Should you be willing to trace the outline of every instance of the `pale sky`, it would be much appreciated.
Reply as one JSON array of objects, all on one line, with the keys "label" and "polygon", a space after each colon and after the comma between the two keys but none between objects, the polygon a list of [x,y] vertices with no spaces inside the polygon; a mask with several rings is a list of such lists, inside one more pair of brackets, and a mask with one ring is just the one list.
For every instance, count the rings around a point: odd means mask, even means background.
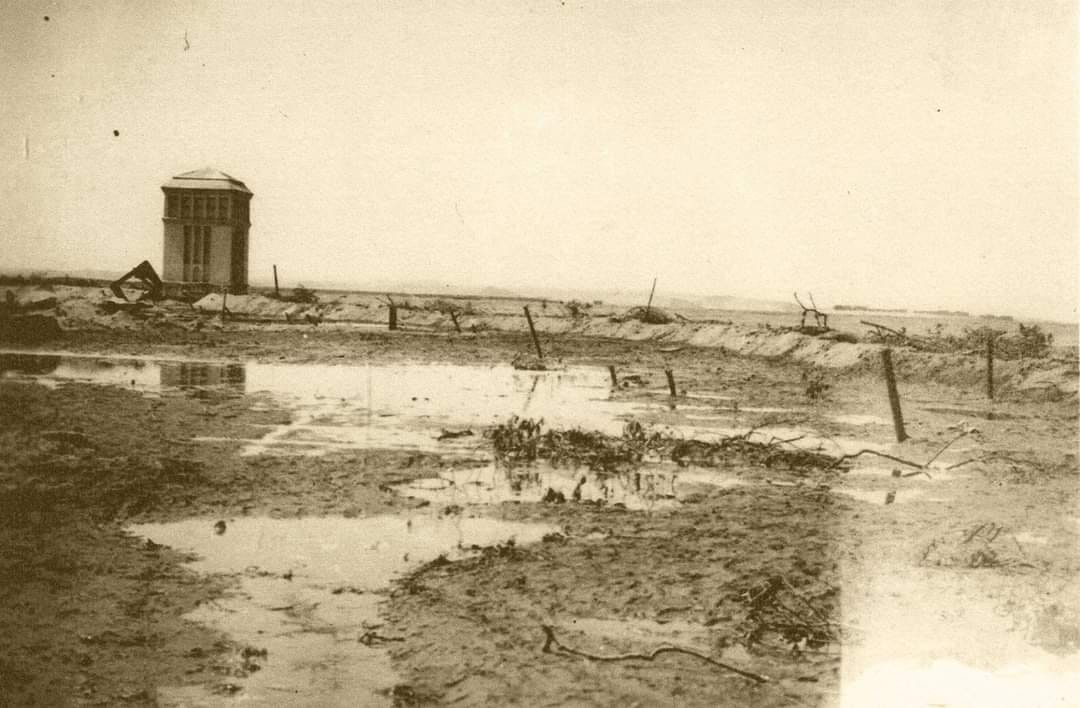
[{"label": "pale sky", "polygon": [[586,2],[116,2],[0,3],[0,268],[126,269],[146,258],[161,266],[161,184],[175,174],[212,165],[244,181],[252,191],[251,278],[266,281],[275,262],[290,281],[427,280],[461,286],[647,289],[654,275],[668,291],[788,300],[793,289],[813,292],[819,303],[957,309],[1076,321],[1078,287],[1076,6],[1067,2]]}]

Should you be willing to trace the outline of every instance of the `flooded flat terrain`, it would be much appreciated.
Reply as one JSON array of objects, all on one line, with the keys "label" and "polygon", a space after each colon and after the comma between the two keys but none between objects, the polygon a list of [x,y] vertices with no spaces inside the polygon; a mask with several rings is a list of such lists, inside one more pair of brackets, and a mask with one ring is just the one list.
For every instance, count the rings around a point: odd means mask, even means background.
[{"label": "flooded flat terrain", "polygon": [[[987,418],[976,404],[928,403],[906,410],[910,441],[896,444],[882,392],[853,387],[834,403],[801,396],[795,374],[779,367],[766,382],[753,366],[680,360],[680,396],[647,385],[613,387],[607,367],[591,360],[543,372],[517,371],[507,364],[456,359],[414,364],[375,360],[307,363],[0,352],[0,384],[17,393],[31,433],[9,421],[8,447],[18,458],[3,478],[25,524],[7,553],[25,547],[43,524],[60,524],[67,549],[85,546],[85,529],[65,527],[52,509],[86,498],[122,520],[131,564],[155,563],[137,572],[141,608],[175,596],[170,612],[185,623],[174,641],[146,633],[141,613],[108,657],[87,652],[108,635],[100,626],[72,634],[81,690],[89,698],[128,662],[157,666],[150,681],[120,684],[105,700],[174,706],[466,704],[578,704],[793,705],[1047,705],[1077,690],[1080,610],[1072,597],[1079,563],[1080,524],[1060,512],[1076,496],[1068,479],[1067,416],[1036,427],[1037,409],[1000,406]],[[562,459],[500,457],[490,433],[515,417],[607,447],[611,460],[584,453]],[[623,660],[667,644],[690,651],[651,661]],[[17,486],[24,469],[48,491],[43,497]],[[110,544],[78,553],[107,568]],[[564,646],[598,659],[545,648],[543,626]],[[706,659],[770,678],[761,686]],[[178,570],[162,570],[165,552],[186,553]],[[636,363],[619,369],[632,378],[648,368]],[[1028,480],[1037,473],[1056,475],[1037,486]],[[69,549],[48,561],[64,568]]]}]

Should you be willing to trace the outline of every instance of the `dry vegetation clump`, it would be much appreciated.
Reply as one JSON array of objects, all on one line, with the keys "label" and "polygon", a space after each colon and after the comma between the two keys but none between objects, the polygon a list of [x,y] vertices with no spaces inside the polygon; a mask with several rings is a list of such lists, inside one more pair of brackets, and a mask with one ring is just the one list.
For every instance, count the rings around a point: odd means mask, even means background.
[{"label": "dry vegetation clump", "polygon": [[565,308],[570,317],[575,320],[583,319],[590,316],[593,305],[594,303],[584,302],[574,299],[564,302]]},{"label": "dry vegetation clump", "polygon": [[669,436],[631,421],[625,425],[621,436],[610,436],[599,432],[576,429],[543,431],[543,421],[514,416],[507,423],[493,426],[484,435],[492,441],[497,459],[507,463],[527,463],[542,459],[557,465],[562,464],[582,465],[597,471],[612,472],[638,465],[647,460],[668,459],[682,465],[718,466],[735,463],[801,471],[835,469],[837,461],[834,457],[814,451],[782,447],[783,441],[758,442],[749,439],[753,431],[743,435],[727,437],[717,442],[690,440]]}]

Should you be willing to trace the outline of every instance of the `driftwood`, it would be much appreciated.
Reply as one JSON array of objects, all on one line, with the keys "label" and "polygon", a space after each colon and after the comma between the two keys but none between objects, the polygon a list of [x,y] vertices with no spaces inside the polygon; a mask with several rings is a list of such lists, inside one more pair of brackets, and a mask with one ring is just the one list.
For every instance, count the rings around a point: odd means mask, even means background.
[{"label": "driftwood", "polygon": [[661,646],[648,654],[630,653],[606,656],[596,655],[566,646],[555,637],[553,628],[547,625],[541,625],[545,635],[545,642],[542,648],[543,653],[556,653],[561,652],[601,662],[613,662],[631,660],[653,661],[660,655],[664,653],[678,653],[695,657],[717,667],[736,674],[760,684],[768,682],[769,678],[763,675],[741,669],[719,661],[693,650],[671,646]]}]

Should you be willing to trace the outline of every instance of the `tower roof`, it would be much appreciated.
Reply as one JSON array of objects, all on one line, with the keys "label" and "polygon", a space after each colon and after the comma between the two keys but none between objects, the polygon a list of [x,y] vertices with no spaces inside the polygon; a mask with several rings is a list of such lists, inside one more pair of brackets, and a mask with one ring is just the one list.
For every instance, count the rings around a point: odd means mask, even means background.
[{"label": "tower roof", "polygon": [[210,167],[177,175],[163,185],[163,188],[178,189],[229,190],[252,194],[243,182],[219,170]]}]

